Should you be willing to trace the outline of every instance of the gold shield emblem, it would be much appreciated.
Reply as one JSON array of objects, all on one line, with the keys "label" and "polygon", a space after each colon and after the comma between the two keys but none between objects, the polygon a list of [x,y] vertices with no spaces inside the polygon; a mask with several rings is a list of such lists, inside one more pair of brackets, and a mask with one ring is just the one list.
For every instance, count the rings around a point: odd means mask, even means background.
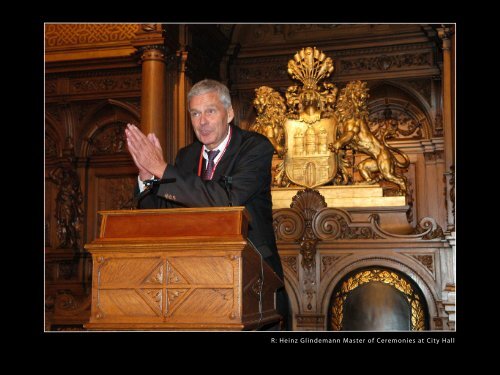
[{"label": "gold shield emblem", "polygon": [[284,126],[285,130],[285,140],[287,153],[284,161],[286,174],[290,181],[300,186],[311,188],[328,183],[334,178],[337,172],[337,156],[329,150],[329,144],[335,141],[336,131],[336,117],[333,113],[333,106],[336,100],[337,88],[331,83],[323,83],[322,87],[318,85],[319,81],[329,76],[334,71],[333,60],[315,48],[307,47],[296,53],[293,59],[288,62],[288,73],[295,79],[302,82],[303,86],[290,86],[286,93],[288,112]]},{"label": "gold shield emblem", "polygon": [[328,183],[334,178],[337,172],[337,154],[330,152],[328,145],[335,141],[336,127],[336,122],[335,117],[321,119],[311,124],[298,120],[286,120],[284,125],[285,131],[285,139],[287,152],[285,158],[285,170],[288,177],[292,182],[300,186],[311,188]]}]

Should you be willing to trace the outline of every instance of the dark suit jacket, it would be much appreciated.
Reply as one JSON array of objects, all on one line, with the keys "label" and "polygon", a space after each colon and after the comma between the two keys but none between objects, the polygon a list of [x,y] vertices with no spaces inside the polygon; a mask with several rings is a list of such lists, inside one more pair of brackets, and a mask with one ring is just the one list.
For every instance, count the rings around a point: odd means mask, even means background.
[{"label": "dark suit jacket", "polygon": [[[212,180],[204,182],[198,175],[199,161],[202,148],[201,142],[197,141],[179,151],[176,158],[175,165],[168,165],[162,179],[175,179],[175,182],[167,182],[154,189],[140,201],[139,208],[205,207],[210,206],[229,206],[230,201],[235,206],[245,206],[251,217],[248,236],[257,249],[278,275],[283,279],[283,272],[276,245],[272,221],[272,203],[270,187],[271,183],[271,164],[274,148],[268,139],[260,134],[243,130],[232,125],[232,135],[227,149],[218,164]],[[232,179],[230,191],[224,186],[223,176],[228,176]],[[203,159],[202,166],[206,165]]]}]

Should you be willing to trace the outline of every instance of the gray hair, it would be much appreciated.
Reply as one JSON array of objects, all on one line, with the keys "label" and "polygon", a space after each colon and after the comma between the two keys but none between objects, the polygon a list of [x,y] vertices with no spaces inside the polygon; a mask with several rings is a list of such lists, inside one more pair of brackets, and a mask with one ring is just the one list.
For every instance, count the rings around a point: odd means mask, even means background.
[{"label": "gray hair", "polygon": [[205,79],[198,82],[192,87],[187,96],[188,104],[193,96],[196,96],[204,94],[208,92],[217,92],[218,95],[225,108],[227,109],[231,107],[231,99],[229,89],[223,84],[217,81],[209,79]]}]

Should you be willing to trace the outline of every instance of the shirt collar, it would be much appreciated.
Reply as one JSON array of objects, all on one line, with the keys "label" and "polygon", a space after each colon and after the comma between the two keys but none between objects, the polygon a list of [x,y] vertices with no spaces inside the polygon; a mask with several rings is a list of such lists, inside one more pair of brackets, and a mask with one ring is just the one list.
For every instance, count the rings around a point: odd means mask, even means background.
[{"label": "shirt collar", "polygon": [[[223,141],[219,144],[220,145],[212,150],[213,151],[218,150],[220,151],[216,158],[214,159],[217,160],[221,155],[221,153],[225,148],[229,140],[230,133],[230,131],[231,133],[230,126],[228,128],[228,132],[226,136]],[[208,147],[207,149],[205,145],[203,145],[203,157],[206,161],[208,159],[207,155]]]}]

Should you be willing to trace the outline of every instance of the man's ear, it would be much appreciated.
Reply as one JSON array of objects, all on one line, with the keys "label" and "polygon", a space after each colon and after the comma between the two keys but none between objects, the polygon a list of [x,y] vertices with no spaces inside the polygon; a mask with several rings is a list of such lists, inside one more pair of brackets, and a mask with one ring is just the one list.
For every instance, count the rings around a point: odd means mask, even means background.
[{"label": "man's ear", "polygon": [[229,124],[234,118],[234,111],[232,106],[230,106],[227,111],[228,115],[228,118],[227,123]]}]

